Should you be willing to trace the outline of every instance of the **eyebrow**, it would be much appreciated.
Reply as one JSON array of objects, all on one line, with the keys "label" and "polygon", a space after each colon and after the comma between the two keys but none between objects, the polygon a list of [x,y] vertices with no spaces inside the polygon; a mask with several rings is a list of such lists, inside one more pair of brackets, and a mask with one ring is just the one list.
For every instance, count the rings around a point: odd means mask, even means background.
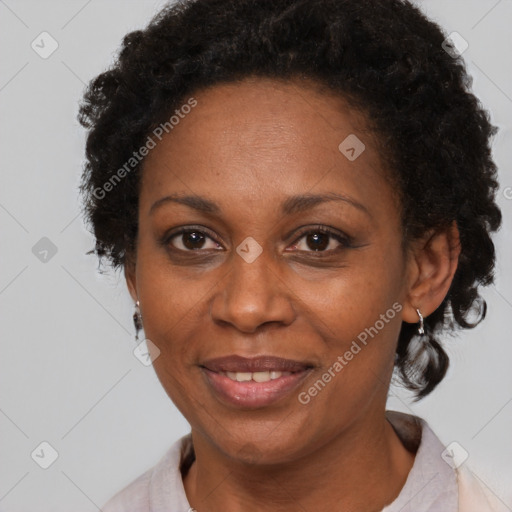
[{"label": "eyebrow", "polygon": [[[288,197],[281,205],[281,215],[290,215],[302,212],[311,209],[320,204],[332,201],[337,201],[344,202],[349,204],[370,216],[368,209],[363,205],[350,197],[337,193],[331,193],[317,194],[305,193],[307,194],[296,195]],[[173,194],[164,197],[156,201],[149,210],[149,214],[153,214],[155,210],[167,203],[175,203],[182,204],[203,213],[214,214],[221,214],[221,208],[214,202],[204,197],[197,195]]]}]

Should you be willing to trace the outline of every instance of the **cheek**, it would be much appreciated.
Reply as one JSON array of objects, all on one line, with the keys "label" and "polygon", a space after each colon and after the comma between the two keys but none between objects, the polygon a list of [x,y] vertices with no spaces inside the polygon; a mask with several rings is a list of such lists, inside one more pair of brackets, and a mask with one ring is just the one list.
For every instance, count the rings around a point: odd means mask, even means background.
[{"label": "cheek", "polygon": [[165,251],[156,244],[147,232],[140,237],[137,255],[137,281],[139,297],[145,326],[156,333],[167,331],[170,335],[175,328],[178,333],[185,320],[200,304],[201,295],[208,289],[207,279],[200,282],[184,272],[178,267],[171,266]]},{"label": "cheek", "polygon": [[169,264],[161,261],[161,256],[154,252],[146,251],[142,249],[139,254],[137,265],[137,280],[145,337],[155,344],[159,351],[158,357],[153,361],[153,368],[164,390],[175,405],[189,421],[194,419],[197,410],[202,410],[205,405],[201,403],[201,396],[194,391],[193,381],[199,377],[196,373],[197,369],[193,368],[193,356],[196,352],[197,329],[201,326],[206,313],[199,311],[201,304],[201,288],[195,283],[187,282],[178,271],[170,269]]},{"label": "cheek", "polygon": [[[396,338],[401,323],[399,312],[403,298],[404,265],[402,256],[399,249],[380,254],[373,250],[359,253],[354,262],[324,278],[300,284],[297,280],[294,291],[312,312],[311,321],[316,317],[318,325],[325,325],[326,339],[343,340],[343,344],[355,338],[362,332],[378,323],[379,330],[383,330],[384,337]],[[384,320],[386,329],[380,329]],[[381,315],[386,317],[380,322]]]},{"label": "cheek", "polygon": [[359,258],[357,266],[348,267],[339,271],[336,276],[322,283],[309,283],[307,294],[302,298],[309,307],[310,322],[324,342],[322,347],[316,347],[323,350],[323,367],[317,376],[329,381],[327,394],[322,391],[323,397],[318,404],[325,400],[333,406],[346,408],[358,403],[361,398],[370,396],[377,390],[387,386],[388,376],[393,367],[396,344],[401,327],[403,267],[403,258],[399,248],[394,251],[389,251],[381,256],[372,252]]},{"label": "cheek", "polygon": [[401,303],[390,292],[384,283],[358,278],[355,282],[360,286],[354,288],[344,282],[339,284],[336,290],[338,294],[331,304],[313,312],[316,329],[322,342],[316,346],[322,356],[322,366],[300,391],[298,400],[307,412],[309,421],[319,429],[328,424],[333,433],[350,419],[358,418],[372,404],[385,402],[388,391],[389,381],[394,365],[396,345],[401,326]]}]

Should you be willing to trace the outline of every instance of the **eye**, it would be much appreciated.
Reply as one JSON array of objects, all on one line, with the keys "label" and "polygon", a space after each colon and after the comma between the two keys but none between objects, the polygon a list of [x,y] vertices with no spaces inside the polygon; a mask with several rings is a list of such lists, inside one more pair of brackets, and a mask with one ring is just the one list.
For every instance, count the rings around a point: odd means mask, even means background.
[{"label": "eye", "polygon": [[204,228],[198,229],[191,227],[181,229],[178,231],[173,233],[166,238],[166,243],[176,249],[187,252],[198,250],[219,250],[223,247],[204,231]]},{"label": "eye", "polygon": [[350,246],[350,238],[346,236],[331,230],[323,226],[316,227],[300,234],[299,238],[291,245],[292,249],[307,252],[328,252],[343,248]]}]

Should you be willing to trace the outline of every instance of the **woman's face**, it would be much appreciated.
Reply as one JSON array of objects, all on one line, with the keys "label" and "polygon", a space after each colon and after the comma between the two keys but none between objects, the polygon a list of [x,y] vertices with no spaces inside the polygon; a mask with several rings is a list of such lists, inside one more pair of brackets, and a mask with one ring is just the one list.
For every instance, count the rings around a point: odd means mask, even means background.
[{"label": "woman's face", "polygon": [[197,103],[150,152],[145,161],[140,197],[136,265],[126,271],[132,295],[140,300],[145,334],[161,351],[153,364],[163,387],[196,432],[229,457],[266,463],[290,461],[315,451],[338,435],[359,435],[382,417],[401,323],[401,305],[407,296],[407,269],[397,202],[374,141],[362,117],[338,98],[306,84],[256,79],[204,89],[193,95]]}]

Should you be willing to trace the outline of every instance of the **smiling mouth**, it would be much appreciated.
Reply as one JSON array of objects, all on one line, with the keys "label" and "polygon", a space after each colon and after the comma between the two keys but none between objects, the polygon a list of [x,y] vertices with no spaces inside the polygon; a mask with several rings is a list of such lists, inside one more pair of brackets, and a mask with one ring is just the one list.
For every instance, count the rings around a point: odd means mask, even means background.
[{"label": "smiling mouth", "polygon": [[247,372],[217,372],[221,375],[223,375],[234,381],[239,382],[245,382],[252,381],[260,383],[275,380],[281,377],[290,375],[294,372],[285,371],[281,371],[271,370],[273,371]]},{"label": "smiling mouth", "polygon": [[207,384],[214,396],[224,404],[241,408],[258,408],[265,407],[282,400],[291,395],[313,369],[313,364],[270,356],[264,356],[249,358],[235,355],[226,357],[209,360],[200,365]]}]

